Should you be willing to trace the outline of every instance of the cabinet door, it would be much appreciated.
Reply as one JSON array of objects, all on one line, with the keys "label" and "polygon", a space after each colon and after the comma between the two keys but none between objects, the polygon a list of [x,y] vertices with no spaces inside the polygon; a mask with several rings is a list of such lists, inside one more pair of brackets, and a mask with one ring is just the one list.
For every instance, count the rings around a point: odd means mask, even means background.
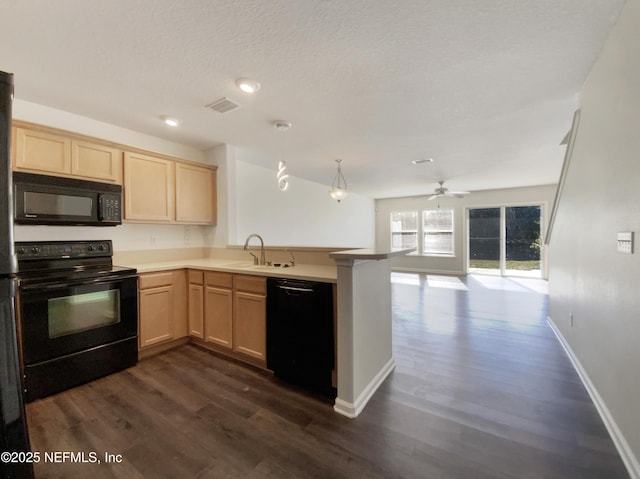
[{"label": "cabinet door", "polygon": [[71,174],[92,180],[112,182],[118,184],[122,184],[122,151],[105,145],[101,145],[84,141],[73,140],[71,143]]},{"label": "cabinet door", "polygon": [[263,361],[266,361],[266,296],[260,294],[248,293],[237,290],[234,294],[234,351],[244,354]]},{"label": "cabinet door", "polygon": [[181,222],[200,224],[215,224],[216,216],[216,183],[215,170],[210,169],[187,164],[176,163],[176,221]]},{"label": "cabinet door", "polygon": [[174,163],[168,160],[134,153],[126,152],[124,156],[124,188],[125,220],[132,220],[158,222],[172,222],[174,218]]},{"label": "cabinet door", "polygon": [[232,290],[216,287],[207,286],[205,292],[205,340],[229,349],[232,349],[232,320],[233,294]]},{"label": "cabinet door", "polygon": [[204,288],[202,284],[194,284],[190,283],[188,292],[189,304],[188,308],[189,324],[189,335],[200,338],[204,338],[204,313],[203,309],[204,305]]},{"label": "cabinet door", "polygon": [[139,291],[139,345],[142,348],[166,341],[173,337],[172,326],[173,301],[172,286],[163,286],[144,290]]},{"label": "cabinet door", "polygon": [[46,173],[63,174],[68,176],[71,172],[71,140],[63,136],[20,128],[16,128],[16,134],[15,157],[14,169],[19,170],[25,170],[40,173]]},{"label": "cabinet door", "polygon": [[187,270],[173,270],[172,275],[173,301],[174,306],[172,319],[173,329],[173,339],[177,339],[189,336],[188,300],[187,291]]}]

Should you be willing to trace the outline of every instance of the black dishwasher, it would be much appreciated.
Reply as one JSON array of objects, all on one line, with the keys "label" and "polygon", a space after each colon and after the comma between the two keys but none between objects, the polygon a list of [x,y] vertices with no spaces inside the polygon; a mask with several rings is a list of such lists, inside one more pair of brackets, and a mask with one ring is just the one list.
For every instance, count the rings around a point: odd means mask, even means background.
[{"label": "black dishwasher", "polygon": [[336,390],[332,385],[332,372],[334,368],[333,291],[332,284],[292,279],[268,278],[267,283],[267,367],[274,372],[275,376],[318,393],[332,397],[336,397]]}]

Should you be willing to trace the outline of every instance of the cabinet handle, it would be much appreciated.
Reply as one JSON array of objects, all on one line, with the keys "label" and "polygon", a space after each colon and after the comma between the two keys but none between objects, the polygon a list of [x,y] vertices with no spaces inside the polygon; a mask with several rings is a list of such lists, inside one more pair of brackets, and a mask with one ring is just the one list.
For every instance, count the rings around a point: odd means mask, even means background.
[{"label": "cabinet handle", "polygon": [[314,292],[314,290],[309,288],[303,288],[286,286],[282,286],[278,285],[277,287],[281,289],[288,290],[290,290],[300,292]]}]

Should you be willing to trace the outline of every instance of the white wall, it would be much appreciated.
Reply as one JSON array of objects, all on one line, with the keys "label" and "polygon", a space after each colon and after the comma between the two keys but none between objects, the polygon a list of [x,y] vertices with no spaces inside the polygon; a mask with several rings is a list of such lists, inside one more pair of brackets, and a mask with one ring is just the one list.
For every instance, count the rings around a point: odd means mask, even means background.
[{"label": "white wall", "polygon": [[205,239],[205,227],[197,226],[167,225],[125,224],[112,227],[33,226],[15,225],[15,241],[37,241],[50,240],[54,241],[71,240],[104,240],[109,239],[113,241],[113,247],[116,252],[137,250],[187,248],[208,246]]},{"label": "white wall", "polygon": [[[573,152],[549,247],[549,262],[550,318],[568,344],[602,402],[598,404],[629,467],[634,471],[633,477],[640,477],[638,458],[640,454],[640,416],[638,408],[640,393],[640,296],[637,289],[640,276],[640,248],[632,256],[616,252],[616,232],[635,231],[637,245],[640,233],[640,57],[640,0],[628,0],[583,89],[581,100],[581,114]],[[574,319],[572,327],[570,317],[572,313]]]},{"label": "white wall", "polygon": [[290,177],[290,187],[285,191],[280,191],[277,186],[276,171],[241,161],[235,161],[235,208],[237,220],[234,231],[229,234],[230,243],[243,244],[246,237],[252,233],[259,233],[263,238],[266,245],[273,246],[344,247],[361,248],[369,248],[374,246],[375,236],[374,200],[368,197],[352,193],[339,204],[329,196],[330,186],[317,183],[295,177]]},{"label": "white wall", "polygon": [[[505,205],[513,206],[531,204],[543,204],[543,238],[548,218],[555,194],[556,185],[545,185],[534,187],[477,191],[463,198],[440,198],[440,208],[454,209],[454,248],[455,252],[454,257],[409,255],[391,258],[392,268],[399,270],[411,270],[440,273],[461,274],[466,273],[467,238],[466,225],[466,208],[475,207],[493,207]],[[437,208],[437,200],[428,200],[429,196],[376,199],[376,246],[383,248],[389,248],[391,242],[390,223],[390,214],[394,211],[405,211],[429,209]]]},{"label": "white wall", "polygon": [[207,163],[218,166],[216,177],[217,179],[217,223],[216,227],[208,229],[206,233],[206,243],[211,246],[222,247],[228,244],[234,244],[238,242],[235,239],[236,224],[235,193],[235,153],[236,149],[233,145],[223,144],[204,152],[205,160]]},{"label": "white wall", "polygon": [[68,112],[29,102],[15,98],[13,105],[13,119],[30,122],[114,142],[191,161],[204,162],[203,151],[163,139],[95,120]]}]

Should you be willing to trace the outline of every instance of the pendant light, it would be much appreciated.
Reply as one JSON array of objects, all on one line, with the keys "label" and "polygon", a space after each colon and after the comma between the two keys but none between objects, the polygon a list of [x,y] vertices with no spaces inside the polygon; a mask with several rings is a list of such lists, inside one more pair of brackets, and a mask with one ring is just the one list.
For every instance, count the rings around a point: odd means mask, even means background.
[{"label": "pendant light", "polygon": [[278,168],[277,178],[278,186],[281,191],[287,191],[289,184],[288,179],[289,175],[286,172],[286,162],[282,161],[279,161]]},{"label": "pendant light", "polygon": [[346,180],[343,175],[341,169],[341,159],[336,159],[337,167],[337,172],[332,184],[332,190],[329,192],[331,197],[339,203],[343,199],[347,196],[347,184]]},{"label": "pendant light", "polygon": [[[282,191],[286,191],[290,185],[288,180],[289,176],[286,172],[286,162],[281,159],[278,164],[277,180],[278,188]],[[274,128],[282,133],[288,131],[291,126],[291,123],[282,120],[278,120],[273,123]],[[282,157],[284,157],[284,136],[282,142]]]}]

